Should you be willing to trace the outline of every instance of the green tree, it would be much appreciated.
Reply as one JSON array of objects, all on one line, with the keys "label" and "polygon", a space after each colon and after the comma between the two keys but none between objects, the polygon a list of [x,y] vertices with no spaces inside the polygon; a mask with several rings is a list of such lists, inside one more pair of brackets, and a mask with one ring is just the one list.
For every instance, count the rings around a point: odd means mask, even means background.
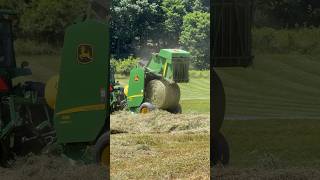
[{"label": "green tree", "polygon": [[197,11],[187,14],[183,19],[183,23],[182,30],[180,38],[180,42],[183,47],[190,51],[193,57],[192,59],[192,63],[195,68],[202,69],[208,69],[210,65],[210,14],[206,12]]},{"label": "green tree", "polygon": [[287,27],[292,28],[298,26],[320,26],[320,0],[271,0],[267,1],[263,0],[256,0],[255,3],[255,24],[258,26],[266,26],[279,28],[283,27]]},{"label": "green tree", "polygon": [[186,10],[188,13],[196,11],[202,11],[209,12],[210,10],[210,0],[183,0],[183,2],[185,6]]},{"label": "green tree", "polygon": [[39,40],[46,41],[50,43],[57,43],[62,42],[64,34],[66,27],[74,22],[78,18],[83,15],[87,8],[88,4],[87,0],[54,0],[56,1],[48,0],[32,0],[25,9],[21,17],[21,28],[24,32],[30,36]]},{"label": "green tree", "polygon": [[18,18],[15,22],[14,20],[14,34],[20,37],[21,33],[20,22],[20,18],[24,13],[24,11],[28,4],[28,0],[0,0],[0,9],[8,9],[16,11],[18,14]]},{"label": "green tree", "polygon": [[181,0],[163,0],[162,7],[165,13],[166,19],[164,23],[167,37],[168,45],[176,46],[177,43],[181,32],[181,28],[183,24],[183,17],[187,14],[185,1]]},{"label": "green tree", "polygon": [[112,41],[113,47],[112,51],[118,55],[120,54],[133,52],[137,46],[143,46],[149,39],[154,40],[159,39],[159,32],[162,32],[162,23],[164,19],[163,11],[160,6],[162,0],[114,0],[112,10]]}]

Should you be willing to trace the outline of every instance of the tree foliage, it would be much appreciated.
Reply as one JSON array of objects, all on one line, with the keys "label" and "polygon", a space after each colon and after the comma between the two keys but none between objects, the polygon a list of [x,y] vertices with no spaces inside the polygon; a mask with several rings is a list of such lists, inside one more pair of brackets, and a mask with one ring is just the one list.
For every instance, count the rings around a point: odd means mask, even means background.
[{"label": "tree foliage", "polygon": [[281,27],[286,27],[290,28],[299,27],[320,26],[320,0],[271,0],[267,1],[263,0],[257,0],[255,4],[256,8],[256,13],[255,22],[257,26]]},{"label": "tree foliage", "polygon": [[210,65],[210,41],[209,37],[210,29],[210,14],[205,12],[197,11],[190,13],[185,16],[183,21],[183,25],[180,39],[180,43],[186,48],[190,51],[193,57],[192,59],[192,63],[196,68],[201,69],[208,69]]},{"label": "tree foliage", "polygon": [[28,39],[35,39],[39,41],[44,41],[48,43],[61,44],[66,27],[74,22],[76,18],[84,14],[88,4],[85,0],[54,0],[56,1],[48,0],[1,0],[0,3],[3,8],[7,8],[12,9],[18,12],[19,18],[19,23],[17,27],[20,36],[23,36]]},{"label": "tree foliage", "polygon": [[167,37],[168,41],[170,38],[173,42],[177,42],[177,40],[179,37],[183,23],[183,18],[186,14],[187,13],[185,3],[181,0],[164,0],[162,4],[162,9],[164,10],[165,14],[165,19],[164,24],[166,32]]},{"label": "tree foliage", "polygon": [[163,12],[160,6],[160,0],[114,0],[112,10],[112,23],[111,21],[112,33],[113,51],[117,54],[129,53],[130,51],[134,51],[135,46],[140,46],[148,40],[150,39],[153,40],[157,39],[159,34],[162,30],[161,22],[163,21]]},{"label": "tree foliage", "polygon": [[23,31],[35,37],[49,41],[53,41],[57,40],[60,43],[63,39],[64,31],[67,26],[75,22],[75,19],[84,14],[84,12],[88,5],[85,1],[81,0],[67,0],[69,1],[61,0],[54,0],[56,1],[48,0],[33,0],[25,9],[23,16],[21,18],[21,27]]},{"label": "tree foliage", "polygon": [[[140,51],[149,52],[161,48],[170,48],[182,46],[186,49],[191,51],[194,56],[194,65],[199,68],[205,68],[208,66],[209,46],[209,28],[208,22],[209,14],[210,0],[113,0],[112,5],[112,34],[111,38],[112,44],[112,53],[117,55],[114,57],[127,57]],[[88,6],[88,0],[0,0],[0,9],[9,8],[18,11],[18,20],[15,26],[15,32],[19,38],[38,41],[52,44],[57,46],[61,46],[65,29],[77,19],[82,18]],[[260,27],[286,28],[307,27],[316,27],[320,25],[320,0],[255,0],[255,26]],[[155,48],[150,51],[150,47]]]}]

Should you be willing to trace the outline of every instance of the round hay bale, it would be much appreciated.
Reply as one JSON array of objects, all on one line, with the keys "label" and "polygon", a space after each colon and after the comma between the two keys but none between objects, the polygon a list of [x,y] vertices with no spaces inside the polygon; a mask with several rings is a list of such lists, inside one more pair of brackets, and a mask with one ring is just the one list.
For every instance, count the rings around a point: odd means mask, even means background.
[{"label": "round hay bale", "polygon": [[151,103],[154,104],[157,108],[166,110],[174,107],[178,106],[180,98],[180,90],[179,86],[175,83],[171,83],[161,80],[152,80],[147,84],[146,91],[146,101]]}]

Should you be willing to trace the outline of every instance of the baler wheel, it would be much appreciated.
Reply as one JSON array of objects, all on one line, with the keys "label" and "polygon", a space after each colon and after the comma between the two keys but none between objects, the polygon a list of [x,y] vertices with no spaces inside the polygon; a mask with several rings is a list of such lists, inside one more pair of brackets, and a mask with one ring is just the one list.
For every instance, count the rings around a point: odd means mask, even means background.
[{"label": "baler wheel", "polygon": [[110,148],[109,133],[105,133],[101,136],[100,136],[95,146],[95,157],[96,163],[106,167],[110,167]]},{"label": "baler wheel", "polygon": [[153,104],[146,102],[142,104],[141,105],[139,108],[139,113],[144,114],[146,114],[154,110],[155,108],[155,106]]},{"label": "baler wheel", "polygon": [[213,85],[213,89],[211,97],[211,101],[213,101],[213,105],[211,109],[211,119],[212,123],[211,128],[211,132],[215,132],[214,133],[219,131],[222,125],[224,119],[225,113],[226,100],[225,93],[222,82],[218,75],[214,70],[213,73],[213,77],[212,81]]},{"label": "baler wheel", "polygon": [[230,154],[229,150],[229,146],[226,139],[225,138],[222,134],[222,133],[219,132],[213,139],[213,152],[212,161],[213,165],[216,165],[220,163],[223,165],[227,165],[229,162]]}]

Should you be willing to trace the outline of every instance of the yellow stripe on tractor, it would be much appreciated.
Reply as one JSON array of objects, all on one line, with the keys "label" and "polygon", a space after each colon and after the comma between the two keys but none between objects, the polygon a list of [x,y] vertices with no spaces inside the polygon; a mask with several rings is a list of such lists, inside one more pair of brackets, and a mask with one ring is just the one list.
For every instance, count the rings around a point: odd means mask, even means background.
[{"label": "yellow stripe on tractor", "polygon": [[95,104],[97,105],[93,105],[81,106],[72,108],[61,111],[55,114],[57,115],[72,114],[70,113],[82,112],[91,111],[102,110],[106,108],[106,105],[104,104]]},{"label": "yellow stripe on tractor", "polygon": [[128,99],[130,99],[130,100],[136,97],[143,97],[145,95],[141,94],[136,94],[138,95],[129,96]]}]

